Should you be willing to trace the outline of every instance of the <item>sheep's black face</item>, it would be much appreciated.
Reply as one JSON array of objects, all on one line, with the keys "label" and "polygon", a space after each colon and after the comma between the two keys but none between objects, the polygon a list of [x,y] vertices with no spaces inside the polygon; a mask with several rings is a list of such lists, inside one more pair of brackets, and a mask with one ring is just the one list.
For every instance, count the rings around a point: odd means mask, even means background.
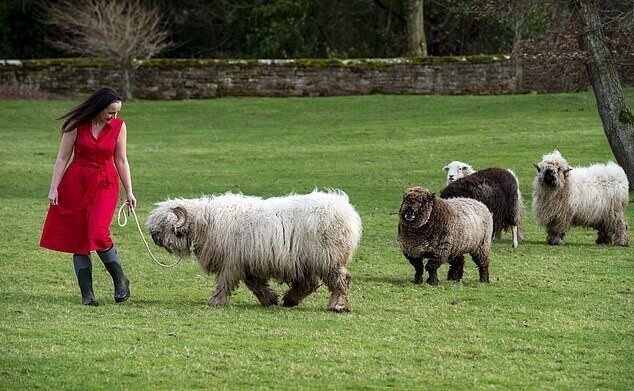
[{"label": "sheep's black face", "polygon": [[430,217],[436,195],[428,190],[421,187],[414,187],[405,192],[399,213],[402,223],[413,228],[418,228],[426,224]]},{"label": "sheep's black face", "polygon": [[555,187],[557,182],[557,174],[554,170],[546,169],[543,175],[543,182],[548,185],[552,187]]},{"label": "sheep's black face", "polygon": [[160,233],[161,232],[153,231],[152,230],[151,235],[153,240],[156,245],[162,247],[162,241]]},{"label": "sheep's black face", "polygon": [[563,167],[558,164],[554,162],[543,162],[538,165],[535,165],[538,171],[537,176],[540,182],[544,184],[545,186],[553,189],[563,187],[565,183],[568,173],[572,170],[568,167]]}]

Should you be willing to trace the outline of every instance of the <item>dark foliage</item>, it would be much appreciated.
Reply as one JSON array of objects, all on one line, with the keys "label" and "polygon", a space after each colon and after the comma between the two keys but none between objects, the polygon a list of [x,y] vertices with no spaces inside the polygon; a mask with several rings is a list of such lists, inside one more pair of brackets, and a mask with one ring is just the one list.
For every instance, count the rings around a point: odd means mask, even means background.
[{"label": "dark foliage", "polygon": [[60,57],[62,53],[44,42],[44,37],[53,33],[50,27],[42,23],[38,18],[39,10],[38,5],[38,1],[30,0],[4,0],[0,2],[0,58],[25,59],[55,57]]},{"label": "dark foliage", "polygon": [[[396,57],[405,55],[408,51],[405,0],[181,0],[177,2],[169,0],[141,0],[147,5],[160,7],[175,45],[160,54],[165,57],[200,58],[307,58]],[[426,36],[430,55],[460,55],[509,52],[512,45],[513,29],[508,19],[474,13],[472,7],[481,0],[456,0],[452,1],[424,0]],[[3,0],[0,4],[0,58],[38,58],[64,56],[46,43],[54,33],[38,13],[38,7],[46,2],[36,0]]]}]

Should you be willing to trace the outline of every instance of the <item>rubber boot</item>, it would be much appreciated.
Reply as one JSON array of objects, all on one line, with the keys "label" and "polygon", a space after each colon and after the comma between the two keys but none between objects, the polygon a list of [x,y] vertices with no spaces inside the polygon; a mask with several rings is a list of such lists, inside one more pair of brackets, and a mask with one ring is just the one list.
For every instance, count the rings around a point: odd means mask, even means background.
[{"label": "rubber boot", "polygon": [[104,264],[105,267],[112,277],[114,285],[114,298],[116,303],[124,302],[130,297],[129,282],[124,273],[121,266],[118,254],[114,246],[112,246],[108,251],[97,251],[97,253]]},{"label": "rubber boot", "polygon": [[99,305],[94,295],[92,287],[92,270],[90,257],[86,255],[80,255],[74,254],[73,258],[75,270],[82,297],[82,305],[97,306]]},{"label": "rubber boot", "polygon": [[92,273],[90,269],[82,269],[78,272],[77,276],[82,296],[82,304],[92,306],[99,306],[98,302],[95,297],[92,288]]}]

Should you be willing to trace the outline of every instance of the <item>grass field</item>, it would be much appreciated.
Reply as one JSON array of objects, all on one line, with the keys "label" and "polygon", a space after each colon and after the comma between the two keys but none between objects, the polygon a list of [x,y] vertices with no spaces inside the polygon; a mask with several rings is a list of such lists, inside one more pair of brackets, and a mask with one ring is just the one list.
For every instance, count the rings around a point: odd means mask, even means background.
[{"label": "grass field", "polygon": [[[189,260],[171,270],[152,264],[133,222],[122,228],[113,223],[113,235],[131,283],[132,298],[123,304],[114,305],[111,280],[98,259],[94,257],[94,288],[100,307],[82,307],[70,256],[38,248],[39,237],[45,216],[50,177],[59,142],[56,118],[77,101],[0,101],[0,136],[4,146],[0,156],[0,390],[108,389],[227,389],[318,390],[421,389],[633,390],[634,386],[634,250],[627,248],[594,245],[595,231],[577,228],[569,232],[566,246],[550,247],[530,211],[533,163],[557,147],[573,166],[613,160],[591,93],[508,96],[380,96],[280,99],[232,99],[162,102],[137,101],[124,104],[121,115],[129,125],[128,152],[142,225],[156,202],[171,197],[192,197],[230,191],[265,197],[332,187],[345,190],[363,219],[363,238],[349,269],[352,275],[351,313],[339,314],[326,312],[328,293],[324,286],[297,308],[265,308],[241,285],[226,308],[210,308],[205,303],[214,281]],[[419,184],[440,192],[445,182],[442,167],[451,160],[467,161],[475,167],[499,166],[513,169],[518,174],[527,211],[522,223],[526,240],[513,250],[508,236],[493,245],[490,285],[479,284],[475,265],[467,259],[463,282],[431,286],[411,284],[413,271],[396,244],[397,211],[405,188]],[[634,225],[634,206],[631,202],[627,212],[630,226]],[[170,262],[166,252],[152,248],[163,261]],[[634,90],[628,90],[629,103],[634,102]],[[446,264],[438,273],[446,276]]]}]

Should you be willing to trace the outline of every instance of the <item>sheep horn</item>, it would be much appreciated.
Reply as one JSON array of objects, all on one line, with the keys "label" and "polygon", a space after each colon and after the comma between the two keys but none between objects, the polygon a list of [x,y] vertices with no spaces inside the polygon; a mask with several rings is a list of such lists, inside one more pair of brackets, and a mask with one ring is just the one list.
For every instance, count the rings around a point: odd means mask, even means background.
[{"label": "sheep horn", "polygon": [[178,206],[172,209],[173,213],[177,216],[178,219],[174,225],[175,230],[180,228],[186,223],[188,216],[187,210],[181,206]]}]

